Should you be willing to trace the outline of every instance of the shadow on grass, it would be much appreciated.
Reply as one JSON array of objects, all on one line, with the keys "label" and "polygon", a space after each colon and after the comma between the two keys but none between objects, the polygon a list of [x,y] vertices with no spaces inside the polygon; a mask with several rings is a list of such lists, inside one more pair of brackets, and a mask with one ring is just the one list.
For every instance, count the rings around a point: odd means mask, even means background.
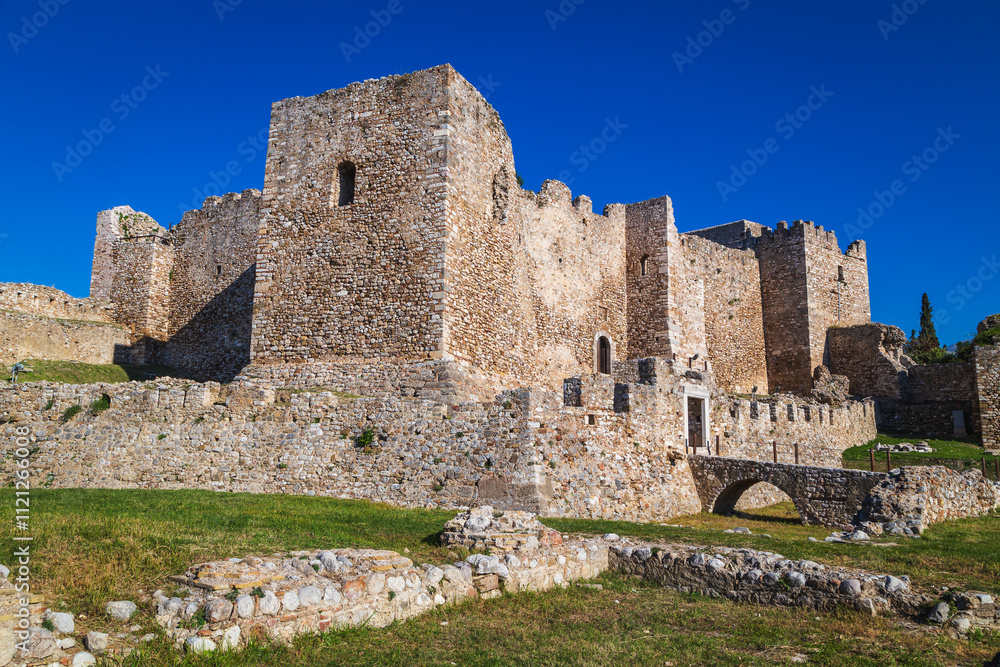
[{"label": "shadow on grass", "polygon": [[800,517],[796,516],[777,516],[769,514],[756,513],[743,511],[737,511],[724,516],[728,516],[744,520],[785,525],[802,525],[802,521]]},{"label": "shadow on grass", "polygon": [[443,531],[431,534],[421,539],[421,543],[434,548],[439,548],[444,546],[442,539]]}]

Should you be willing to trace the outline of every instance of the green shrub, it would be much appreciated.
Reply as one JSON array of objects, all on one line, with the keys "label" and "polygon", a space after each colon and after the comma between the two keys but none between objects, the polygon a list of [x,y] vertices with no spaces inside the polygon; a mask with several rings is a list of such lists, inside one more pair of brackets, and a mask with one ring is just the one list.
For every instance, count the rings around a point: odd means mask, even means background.
[{"label": "green shrub", "polygon": [[432,487],[435,492],[439,492],[444,489],[444,486],[440,484],[436,484]]},{"label": "green shrub", "polygon": [[105,394],[90,404],[90,411],[92,415],[97,416],[102,412],[110,408],[110,397]]},{"label": "green shrub", "polygon": [[909,354],[913,360],[919,364],[949,363],[959,361],[957,356],[940,347],[933,347],[935,348],[917,349],[912,350]]},{"label": "green shrub", "polygon": [[62,417],[62,421],[65,422],[69,420],[82,411],[82,407],[78,405],[74,405],[69,407],[63,412]]},{"label": "green shrub", "polygon": [[367,427],[362,433],[355,438],[355,446],[362,449],[368,449],[373,444],[375,436],[373,429]]},{"label": "green shrub", "polygon": [[43,411],[47,411],[51,409],[54,405],[54,401],[50,399],[45,405],[43,408]]},{"label": "green shrub", "polygon": [[41,626],[42,628],[51,632],[55,631],[55,627],[53,621],[47,618],[42,621]]},{"label": "green shrub", "polygon": [[167,438],[168,437],[167,434],[163,433],[162,433],[157,436],[158,441],[159,440],[162,440]]},{"label": "green shrub", "polygon": [[976,346],[992,345],[995,338],[1000,338],[1000,327],[990,329],[979,333],[973,340],[973,345]]}]

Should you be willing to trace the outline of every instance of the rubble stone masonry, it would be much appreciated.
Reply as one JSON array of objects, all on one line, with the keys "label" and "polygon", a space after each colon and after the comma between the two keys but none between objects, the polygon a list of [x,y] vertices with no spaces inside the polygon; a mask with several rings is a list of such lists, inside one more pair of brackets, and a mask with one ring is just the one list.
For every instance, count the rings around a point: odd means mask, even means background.
[{"label": "rubble stone masonry", "polygon": [[[370,398],[320,390],[287,389],[259,379],[232,384],[130,383],[119,385],[20,385],[0,391],[0,412],[18,425],[29,424],[40,449],[34,465],[53,487],[200,488],[267,493],[312,494],[375,500],[406,506],[462,507],[484,502],[510,509],[528,509],[552,515],[645,521],[699,511],[700,505],[681,440],[683,415],[676,410],[678,398],[704,384],[673,372],[667,362],[645,359],[639,383],[621,383],[602,373],[568,380],[562,395],[539,388],[504,391],[489,401],[446,405],[430,399],[387,396]],[[774,423],[765,431],[743,423],[744,417],[730,415],[719,427],[768,449],[775,436],[783,443],[783,457],[791,437],[841,450],[864,440],[874,424],[869,410],[867,426],[850,424],[866,418],[852,407],[839,413],[833,424],[817,419],[792,426]],[[65,423],[61,415],[72,405],[88,406],[105,394],[112,406],[95,417],[85,411]],[[802,446],[802,456],[811,462],[830,459],[824,452],[810,453],[811,444]],[[727,456],[740,456],[732,440],[727,440]]]},{"label": "rubble stone masonry", "polygon": [[976,348],[975,358],[981,419],[983,444],[986,449],[1000,450],[1000,345],[990,345]]}]

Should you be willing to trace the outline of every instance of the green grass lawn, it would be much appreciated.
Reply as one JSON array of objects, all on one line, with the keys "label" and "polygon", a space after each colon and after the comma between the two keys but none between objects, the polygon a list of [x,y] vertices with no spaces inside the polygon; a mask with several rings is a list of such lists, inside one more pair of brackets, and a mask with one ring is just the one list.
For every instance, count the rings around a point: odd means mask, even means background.
[{"label": "green grass lawn", "polygon": [[[90,364],[72,361],[34,360],[25,360],[25,365],[29,370],[21,372],[18,377],[18,383],[44,381],[71,384],[106,383],[121,383],[136,380],[141,381],[165,375],[179,377],[174,372],[162,367],[119,364]],[[10,368],[8,365],[4,379],[5,384],[10,384]]]},{"label": "green grass lawn", "polygon": [[[127,665],[280,665],[507,664],[774,664],[802,654],[814,665],[952,665],[956,657],[981,662],[1000,649],[996,636],[980,643],[956,642],[937,635],[913,634],[891,619],[868,620],[847,611],[814,622],[815,614],[737,605],[673,593],[612,574],[604,575],[605,591],[577,588],[538,595],[519,595],[443,609],[385,630],[357,629],[303,638],[290,647],[258,646],[236,657],[181,658],[162,640]],[[408,553],[416,563],[450,561],[448,551],[439,544],[440,530],[454,512],[400,509],[364,502],[300,496],[235,494],[192,491],[41,489],[32,492],[33,573],[35,586],[51,605],[87,615],[79,621],[77,634],[116,627],[101,611],[109,599],[136,599],[160,587],[170,593],[174,586],[165,578],[195,563],[225,557],[336,547],[386,548]],[[701,514],[669,520],[684,527],[569,519],[544,519],[544,523],[565,532],[600,534],[611,532],[653,541],[750,547],[823,562],[911,576],[915,586],[945,585],[1000,594],[1000,549],[996,549],[1000,515],[935,525],[920,540],[897,539],[898,546],[882,547],[808,542],[809,535],[820,539],[830,533],[828,528],[801,526],[790,503],[735,517]],[[0,490],[0,541],[12,545],[13,491]],[[145,632],[157,631],[148,606],[137,617]],[[773,536],[724,534],[721,529],[742,526]],[[0,559],[9,565],[13,547],[7,547]]]},{"label": "green grass lawn", "polygon": [[[891,457],[893,467],[920,465],[944,465],[962,471],[980,467],[982,458],[986,458],[987,476],[995,480],[995,461],[1000,457],[985,453],[983,448],[972,441],[943,440],[908,437],[896,437],[880,433],[875,439],[866,444],[850,448],[844,451],[843,456],[844,467],[866,470],[870,468],[870,458],[869,451],[879,444],[892,444],[925,442],[936,451],[929,453],[893,453]],[[884,452],[875,452],[876,471],[886,472],[886,456]]]}]

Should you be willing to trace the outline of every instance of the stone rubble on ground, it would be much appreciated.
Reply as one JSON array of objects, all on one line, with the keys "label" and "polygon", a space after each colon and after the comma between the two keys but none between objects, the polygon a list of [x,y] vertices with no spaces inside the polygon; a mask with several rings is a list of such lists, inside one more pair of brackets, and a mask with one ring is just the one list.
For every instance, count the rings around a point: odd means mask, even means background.
[{"label": "stone rubble on ground", "polygon": [[[777,553],[740,548],[644,543],[610,533],[601,538],[568,537],[546,527],[530,512],[497,512],[487,506],[463,512],[448,523],[442,540],[452,553],[482,549],[450,564],[415,566],[411,560],[393,551],[365,549],[334,549],[226,559],[197,565],[171,579],[187,589],[184,597],[168,597],[158,590],[152,597],[157,622],[179,650],[200,653],[238,648],[258,632],[279,641],[331,628],[364,625],[379,627],[466,599],[498,597],[502,592],[541,591],[574,583],[600,591],[601,584],[582,583],[608,570],[641,577],[670,589],[751,603],[828,610],[845,604],[867,614],[893,613],[920,619],[959,638],[977,629],[1000,630],[1000,610],[990,594],[976,591],[961,592],[940,588],[935,596],[912,591],[908,578],[791,559]],[[25,654],[19,656],[12,622],[0,620],[0,667],[40,664],[84,666],[96,664],[95,655],[112,654],[111,643],[143,644],[157,637],[88,632],[82,641],[86,650],[68,654],[78,643],[67,635],[76,629],[72,614],[36,609],[37,618],[51,620],[54,631],[31,626]],[[135,603],[120,601],[107,604],[108,616],[132,618]],[[129,648],[115,649],[114,655],[127,655]],[[132,625],[130,631],[141,632],[141,625]],[[733,533],[750,534],[746,528]]]},{"label": "stone rubble on ground", "polygon": [[914,445],[907,442],[896,444],[892,444],[878,443],[873,449],[878,452],[901,453],[931,453],[936,451],[930,447],[926,441],[922,441]]}]

